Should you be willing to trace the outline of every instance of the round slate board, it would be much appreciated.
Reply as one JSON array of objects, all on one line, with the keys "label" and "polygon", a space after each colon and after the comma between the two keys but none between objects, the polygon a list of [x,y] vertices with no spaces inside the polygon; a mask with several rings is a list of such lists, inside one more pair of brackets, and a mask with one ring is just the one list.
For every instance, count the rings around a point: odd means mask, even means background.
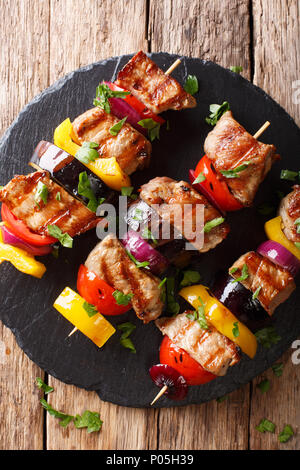
[{"label": "round slate board", "polygon": [[[1,265],[1,280],[0,295],[2,300],[1,319],[15,334],[18,344],[30,358],[43,369],[60,380],[98,393],[101,399],[125,406],[142,407],[148,406],[157,391],[148,374],[149,367],[158,362],[158,350],[162,337],[154,324],[144,325],[137,319],[132,311],[121,317],[110,317],[114,325],[130,320],[137,326],[132,338],[138,352],[134,355],[120,345],[117,332],[100,351],[92,342],[79,332],[68,338],[72,327],[52,306],[53,302],[66,285],[75,289],[78,267],[98,241],[95,232],[90,232],[75,239],[73,250],[61,249],[59,259],[54,259],[51,255],[44,259],[48,270],[41,281],[19,273],[8,262]],[[262,91],[240,76],[213,63],[190,58],[183,58],[182,64],[172,75],[183,84],[188,74],[196,75],[199,81],[198,106],[191,110],[165,113],[170,122],[170,132],[162,128],[160,141],[154,143],[151,164],[149,170],[134,174],[132,180],[135,185],[143,183],[156,176],[167,176],[188,181],[188,169],[193,168],[203,154],[203,145],[206,135],[212,128],[205,123],[210,103],[221,103],[225,100],[229,101],[236,119],[254,134],[266,120],[271,120],[271,127],[263,134],[262,141],[275,144],[282,157],[281,162],[275,164],[256,196],[255,207],[227,215],[232,229],[227,239],[215,249],[200,257],[197,263],[204,284],[211,285],[217,271],[228,268],[234,260],[247,251],[256,248],[265,238],[263,226],[266,219],[257,213],[257,206],[263,202],[272,200],[277,189],[288,193],[291,183],[280,181],[279,175],[282,168],[298,170],[297,157],[300,153],[300,130],[284,110]],[[13,175],[31,172],[27,164],[36,145],[42,139],[52,141],[54,128],[67,117],[73,119],[92,105],[96,87],[101,80],[114,80],[119,69],[129,60],[130,56],[121,56],[102,61],[83,68],[68,75],[47,89],[26,106],[4,136],[0,146],[1,184],[5,184]],[[205,402],[227,394],[248,382],[273,364],[291,344],[300,333],[300,290],[294,292],[290,299],[278,308],[274,317],[275,328],[283,339],[268,351],[260,347],[254,361],[244,357],[238,365],[231,368],[226,376],[201,387],[191,387],[185,401],[173,402],[163,397],[156,405],[162,407]],[[151,57],[165,71],[178,56],[155,52]]]}]

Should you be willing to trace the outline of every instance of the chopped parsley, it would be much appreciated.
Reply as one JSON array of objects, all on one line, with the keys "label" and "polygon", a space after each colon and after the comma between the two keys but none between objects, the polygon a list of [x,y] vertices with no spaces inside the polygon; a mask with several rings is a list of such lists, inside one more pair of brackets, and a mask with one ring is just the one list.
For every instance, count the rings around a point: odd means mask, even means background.
[{"label": "chopped parsley", "polygon": [[56,193],[56,197],[55,197],[57,201],[61,201],[61,194],[59,191]]},{"label": "chopped parsley", "polygon": [[130,197],[132,199],[136,199],[137,197],[137,195],[133,194],[134,187],[130,186],[131,187],[122,187],[121,190],[121,195],[123,196]]},{"label": "chopped parsley", "polygon": [[155,246],[156,244],[157,246],[158,242],[155,238],[151,231],[150,231],[148,227],[144,227],[142,234],[142,236],[143,238],[148,240],[152,240],[152,242],[153,242]]},{"label": "chopped parsley", "polygon": [[281,338],[277,333],[274,327],[270,326],[271,327],[264,328],[256,332],[255,334],[257,341],[265,348],[270,350],[271,346],[277,344],[281,339]]},{"label": "chopped parsley", "polygon": [[127,116],[125,117],[114,125],[109,129],[110,134],[114,136],[117,136],[123,126],[123,125],[127,119]]},{"label": "chopped parsley", "polygon": [[77,429],[83,428],[87,428],[87,432],[89,433],[93,432],[97,432],[101,429],[103,422],[100,418],[100,417],[99,413],[86,410],[81,416],[77,414],[75,418],[74,419],[74,424]]},{"label": "chopped parsley", "polygon": [[234,267],[229,270],[229,274],[233,274],[239,269],[236,267]]},{"label": "chopped parsley", "polygon": [[45,383],[44,382],[40,377],[36,377],[36,384],[40,390],[41,388],[45,394],[48,394],[54,391],[54,389],[55,388],[51,387]]},{"label": "chopped parsley", "polygon": [[289,170],[285,169],[287,170],[281,170],[280,178],[284,180],[293,181],[295,181],[298,176],[299,179],[299,172]]},{"label": "chopped parsley", "polygon": [[232,331],[233,335],[235,338],[239,337],[240,334],[238,322],[234,322],[233,324],[233,328]]},{"label": "chopped parsley", "polygon": [[207,123],[213,126],[216,125],[217,122],[226,111],[230,110],[230,106],[228,102],[226,101],[221,104],[223,105],[215,104],[211,104],[210,107],[210,116],[205,119]]},{"label": "chopped parsley", "polygon": [[196,283],[200,281],[201,277],[199,273],[197,271],[189,270],[185,270],[187,271],[183,271],[183,278],[180,284],[180,287],[186,287]]},{"label": "chopped parsley", "polygon": [[48,194],[48,189],[46,185],[41,181],[39,181],[37,185],[37,187],[34,198],[36,205],[40,208],[39,202],[40,204],[41,200],[45,205],[47,204]]},{"label": "chopped parsley", "polygon": [[115,299],[117,304],[126,306],[130,303],[133,296],[133,294],[132,293],[128,294],[125,294],[118,290],[115,290],[112,295]]},{"label": "chopped parsley", "polygon": [[192,185],[200,183],[206,180],[206,178],[204,174],[202,173],[204,172],[200,172],[199,174],[192,184],[194,184]]},{"label": "chopped parsley", "polygon": [[137,222],[142,222],[143,220],[143,210],[139,209],[140,208],[135,208],[133,217],[131,218],[134,220],[139,221]]},{"label": "chopped parsley", "polygon": [[78,190],[78,194],[88,199],[88,203],[87,206],[91,211],[96,213],[98,205],[100,204],[100,201],[98,201],[91,187],[90,181],[89,179],[86,171],[84,171],[79,174]]},{"label": "chopped parsley", "polygon": [[87,313],[89,317],[92,317],[98,313],[98,312],[97,308],[93,305],[85,301],[83,304],[83,307],[84,309]]},{"label": "chopped parsley", "polygon": [[239,176],[239,173],[246,169],[249,165],[251,163],[245,163],[233,169],[227,170],[222,170],[220,171],[222,175],[229,179],[236,178],[240,177]]},{"label": "chopped parsley", "polygon": [[96,106],[102,108],[105,112],[109,114],[111,111],[109,100],[109,98],[120,98],[124,99],[125,97],[126,96],[130,94],[130,92],[124,91],[114,91],[109,88],[109,86],[102,82],[96,89],[96,97],[93,102],[94,106]]},{"label": "chopped parsley", "polygon": [[209,328],[205,315],[205,305],[203,302],[203,301],[199,295],[198,299],[200,303],[196,311],[192,312],[191,314],[187,314],[187,318],[198,322],[201,328],[201,329],[205,329],[205,330]]},{"label": "chopped parsley", "polygon": [[52,416],[59,420],[59,424],[63,427],[67,427],[70,422],[74,420],[75,416],[70,415],[56,410],[43,398],[39,400],[45,410]]},{"label": "chopped parsley", "polygon": [[277,377],[281,377],[283,373],[283,363],[277,363],[272,366],[272,370],[275,376]]},{"label": "chopped parsley", "polygon": [[89,164],[90,162],[94,162],[98,157],[99,159],[99,154],[97,150],[96,149],[100,146],[96,143],[92,142],[84,142],[78,151],[76,152],[75,157],[79,161],[84,164]]},{"label": "chopped parsley", "polygon": [[231,66],[230,69],[232,72],[239,74],[243,71],[243,67],[241,66]]},{"label": "chopped parsley", "polygon": [[[247,279],[249,275],[248,268],[247,264],[244,264],[242,268],[241,276],[231,281],[233,283],[237,282],[241,282]],[[233,273],[233,269],[235,269],[236,268],[232,268],[230,271],[230,275],[231,274]]]},{"label": "chopped parsley", "polygon": [[299,249],[300,249],[300,242],[294,242],[295,247]]},{"label": "chopped parsley", "polygon": [[196,94],[197,93],[199,88],[198,84],[198,80],[196,76],[194,75],[188,75],[186,81],[184,85],[184,90],[188,93],[192,95]]},{"label": "chopped parsley", "polygon": [[281,433],[279,434],[278,439],[280,443],[286,443],[294,434],[293,428],[289,425],[286,425]]},{"label": "chopped parsley", "polygon": [[204,233],[208,233],[214,228],[219,225],[223,223],[225,219],[223,217],[219,217],[212,220],[211,220],[204,225]]},{"label": "chopped parsley", "polygon": [[260,292],[262,288],[260,285],[255,291],[252,296],[253,301],[254,300],[258,297]]},{"label": "chopped parsley", "polygon": [[270,381],[267,379],[262,380],[258,385],[257,383],[257,387],[261,392],[262,393],[267,393],[265,392],[269,391],[270,387]]},{"label": "chopped parsley", "polygon": [[129,337],[131,334],[136,328],[136,326],[130,322],[124,322],[126,323],[119,324],[117,327],[118,330],[122,331],[121,337],[120,338],[120,342],[122,346],[128,349],[133,353],[136,353],[136,350],[131,339]]},{"label": "chopped parsley", "polygon": [[167,277],[165,277],[160,283],[158,286],[158,288],[162,288],[165,284],[167,280]]},{"label": "chopped parsley", "polygon": [[148,130],[148,136],[151,142],[153,142],[156,138],[159,139],[160,128],[160,124],[152,119],[153,118],[148,118],[138,121],[138,124],[144,128]]},{"label": "chopped parsley", "polygon": [[68,235],[70,234],[66,233],[63,233],[60,228],[56,225],[48,225],[48,227],[47,227],[49,235],[55,238],[60,242],[62,246],[69,248],[72,248],[73,244],[73,238]]},{"label": "chopped parsley", "polygon": [[149,261],[140,262],[127,250],[126,249],[127,254],[129,257],[135,264],[138,268],[148,268],[150,263],[149,262]]},{"label": "chopped parsley", "polygon": [[256,426],[256,430],[257,430],[262,433],[267,432],[274,433],[276,425],[267,419],[262,419],[259,424],[260,425]]},{"label": "chopped parsley", "polygon": [[299,218],[294,222],[295,223],[293,224],[297,226],[297,232],[299,235],[300,231],[300,218]]}]

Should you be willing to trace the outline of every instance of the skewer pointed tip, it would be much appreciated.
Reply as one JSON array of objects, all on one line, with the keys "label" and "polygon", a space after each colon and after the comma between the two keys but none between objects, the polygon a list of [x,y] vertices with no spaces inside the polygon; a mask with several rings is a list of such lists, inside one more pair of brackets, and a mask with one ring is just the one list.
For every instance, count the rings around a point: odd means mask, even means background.
[{"label": "skewer pointed tip", "polygon": [[163,394],[167,391],[168,387],[167,385],[164,385],[156,396],[153,400],[150,405],[152,406]]},{"label": "skewer pointed tip", "polygon": [[179,59],[177,59],[169,68],[165,73],[165,75],[169,75],[170,74],[181,64],[181,60]]},{"label": "skewer pointed tip", "polygon": [[72,335],[78,330],[76,326],[69,334],[68,337],[70,337]]},{"label": "skewer pointed tip", "polygon": [[268,121],[266,121],[260,129],[255,133],[253,137],[256,139],[258,139],[263,133],[270,125],[270,122]]}]

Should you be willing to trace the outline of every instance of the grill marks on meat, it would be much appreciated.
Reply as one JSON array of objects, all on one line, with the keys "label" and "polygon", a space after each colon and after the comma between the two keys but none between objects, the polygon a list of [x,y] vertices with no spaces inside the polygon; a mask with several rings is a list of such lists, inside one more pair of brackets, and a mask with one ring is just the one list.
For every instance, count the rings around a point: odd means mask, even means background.
[{"label": "grill marks on meat", "polygon": [[125,122],[118,134],[114,136],[110,134],[109,129],[120,120],[111,114],[106,113],[103,109],[97,107],[89,110],[76,118],[72,124],[75,136],[79,143],[88,142],[96,142],[99,146],[98,152],[101,158],[106,158],[115,157],[120,166],[125,173],[129,175],[137,169],[141,169],[147,166],[150,160],[152,146],[150,142],[140,133],[129,124]]},{"label": "grill marks on meat", "polygon": [[88,257],[85,263],[86,268],[93,272],[100,278],[116,289],[127,295],[133,293],[132,305],[138,317],[146,323],[156,319],[160,316],[163,308],[163,303],[160,297],[161,291],[159,287],[161,280],[145,270],[138,268],[135,264],[128,256],[125,250],[115,235],[109,234],[104,240],[97,244]]},{"label": "grill marks on meat", "polygon": [[275,309],[288,298],[296,287],[294,280],[288,271],[273,263],[269,260],[260,255],[252,251],[245,254],[238,259],[229,270],[229,272],[234,268],[238,268],[236,272],[232,273],[231,276],[238,279],[242,273],[242,269],[245,263],[247,266],[249,275],[246,280],[240,281],[245,287],[255,293],[258,288],[261,287],[258,297],[257,297],[261,304],[268,314],[272,315]]},{"label": "grill marks on meat", "polygon": [[[38,171],[32,174],[15,176],[4,188],[0,190],[0,200],[6,204],[10,210],[16,217],[24,222],[32,231],[41,235],[48,235],[47,229],[48,225],[57,225],[61,229],[63,233],[67,233],[72,237],[80,234],[96,226],[100,219],[79,201],[73,197],[51,179],[47,171]],[[44,183],[48,189],[48,196],[46,205],[41,200],[39,203],[40,209],[34,200],[38,182]],[[57,193],[60,193],[60,201],[55,200]]]},{"label": "grill marks on meat", "polygon": [[[172,225],[200,252],[205,252],[213,248],[225,239],[229,231],[229,226],[224,222],[207,233],[204,234],[204,241],[195,235],[197,219],[196,214],[197,205],[202,204],[204,207],[204,224],[222,215],[209,203],[205,197],[199,194],[187,183],[183,181],[178,182],[168,177],[157,177],[142,186],[140,194],[141,199],[149,205],[154,206],[161,218]],[[184,224],[178,223],[181,219],[181,214],[184,214]],[[186,206],[189,203],[191,207]]]},{"label": "grill marks on meat", "polygon": [[204,146],[205,153],[211,160],[215,168],[218,172],[232,170],[243,164],[250,164],[242,171],[238,172],[238,178],[225,178],[227,184],[233,195],[239,202],[245,206],[250,206],[252,203],[259,186],[271,168],[272,164],[281,157],[276,154],[276,149],[274,145],[268,145],[260,142],[251,135],[234,119],[231,111],[227,111],[220,119],[213,130],[209,133],[205,141]]},{"label": "grill marks on meat", "polygon": [[131,59],[119,73],[116,83],[121,87],[129,91],[143,103],[153,112],[158,114],[169,109],[178,110],[185,108],[191,108],[196,106],[196,101],[194,97],[186,92],[176,80],[170,76],[165,74],[144,52],[140,51]]},{"label": "grill marks on meat", "polygon": [[300,216],[300,185],[295,185],[292,192],[282,199],[279,210],[279,215],[281,216],[283,225],[283,231],[287,238],[293,243],[300,242],[300,235],[297,231],[298,224],[295,226],[295,222]]},{"label": "grill marks on meat", "polygon": [[183,349],[206,370],[216,375],[221,376],[225,375],[229,366],[232,366],[238,362],[240,358],[237,346],[230,340],[217,331],[211,324],[207,330],[202,329],[197,321],[191,320],[187,317],[188,311],[171,318],[165,317],[158,319],[155,323],[162,333],[168,336],[174,344]]}]

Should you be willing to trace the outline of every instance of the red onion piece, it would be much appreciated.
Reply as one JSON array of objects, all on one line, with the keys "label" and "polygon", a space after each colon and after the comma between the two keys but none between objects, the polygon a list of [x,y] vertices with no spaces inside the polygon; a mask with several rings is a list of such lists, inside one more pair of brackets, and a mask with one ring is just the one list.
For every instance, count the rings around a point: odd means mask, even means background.
[{"label": "red onion piece", "polygon": [[225,213],[218,203],[214,198],[210,192],[202,185],[199,183],[193,184],[196,178],[194,170],[190,169],[189,172],[189,178],[193,188],[204,196],[223,216]]},{"label": "red onion piece", "polygon": [[158,364],[151,367],[149,371],[151,378],[156,385],[161,388],[166,385],[168,388],[164,394],[169,398],[173,400],[180,400],[184,399],[187,394],[188,390],[188,386],[183,376],[181,375],[174,369],[172,367],[165,364]]},{"label": "red onion piece", "polygon": [[295,278],[300,268],[300,261],[287,249],[283,246],[277,242],[269,240],[260,245],[257,250],[259,254],[267,258],[274,263],[289,271]]},{"label": "red onion piece", "polygon": [[5,225],[0,225],[3,241],[5,243],[19,248],[24,250],[28,253],[34,256],[42,256],[48,254],[52,251],[52,245],[38,246],[34,246],[28,243],[17,236]]},{"label": "red onion piece", "polygon": [[[143,119],[143,118],[139,113],[122,98],[117,98],[113,97],[108,99],[110,104],[112,114],[121,119],[127,117],[126,121],[130,124],[137,130],[144,135],[147,136],[148,131],[137,123]],[[110,88],[110,82],[105,82]]]},{"label": "red onion piece", "polygon": [[148,261],[150,270],[155,274],[161,274],[167,267],[169,263],[167,259],[156,250],[145,240],[136,232],[131,229],[126,235],[122,242],[126,250],[128,251],[140,262]]}]

